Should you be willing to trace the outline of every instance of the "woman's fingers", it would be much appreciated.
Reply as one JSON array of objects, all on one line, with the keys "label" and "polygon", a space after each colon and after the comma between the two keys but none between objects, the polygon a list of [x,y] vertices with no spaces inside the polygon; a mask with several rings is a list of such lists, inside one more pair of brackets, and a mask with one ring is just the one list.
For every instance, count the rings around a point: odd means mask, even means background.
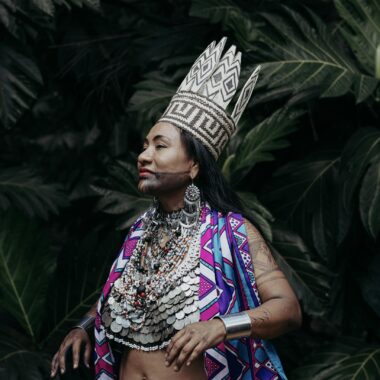
[{"label": "woman's fingers", "polygon": [[54,356],[52,360],[51,371],[51,377],[55,377],[57,371],[58,365],[58,351]]},{"label": "woman's fingers", "polygon": [[72,351],[73,363],[73,367],[75,370],[78,366],[80,354],[81,344],[81,340],[77,339],[75,339],[72,345]]},{"label": "woman's fingers", "polygon": [[63,344],[60,348],[59,352],[58,353],[58,361],[61,374],[63,374],[64,373],[66,368],[65,367],[65,357],[68,346],[65,345],[67,344]]},{"label": "woman's fingers", "polygon": [[90,367],[89,363],[91,355],[92,348],[90,342],[88,341],[85,346],[84,359],[85,366],[89,368]]},{"label": "woman's fingers", "polygon": [[170,366],[182,349],[183,346],[190,340],[190,336],[189,336],[182,330],[174,336],[171,341],[167,349],[166,358],[166,362],[164,363],[168,366]]},{"label": "woman's fingers", "polygon": [[[192,339],[186,344],[184,346],[180,352],[175,362],[175,366],[173,370],[178,371],[182,368],[183,364],[188,362],[190,358],[191,354],[192,355],[196,357],[200,351],[203,347],[202,341],[200,341],[196,339]],[[193,352],[195,351],[196,353]]]},{"label": "woman's fingers", "polygon": [[189,357],[186,361],[186,365],[189,366],[190,366],[193,361],[201,354],[202,354],[205,349],[205,348],[202,342],[201,342],[194,348]]}]

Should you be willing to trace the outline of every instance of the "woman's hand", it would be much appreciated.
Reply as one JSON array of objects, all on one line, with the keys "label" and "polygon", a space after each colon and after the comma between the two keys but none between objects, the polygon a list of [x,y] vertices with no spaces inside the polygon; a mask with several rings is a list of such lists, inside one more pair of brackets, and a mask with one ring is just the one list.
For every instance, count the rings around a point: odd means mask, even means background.
[{"label": "woman's hand", "polygon": [[55,377],[55,376],[59,367],[62,374],[65,372],[65,356],[67,351],[71,346],[73,357],[73,368],[77,368],[79,363],[81,348],[83,344],[85,346],[84,357],[84,362],[87,367],[89,367],[90,354],[92,349],[90,339],[88,333],[84,329],[80,328],[76,328],[71,330],[60,345],[59,349],[52,359],[51,368],[51,377]]},{"label": "woman's hand", "polygon": [[226,330],[223,322],[219,319],[213,319],[213,320],[194,323],[187,326],[176,334],[172,339],[166,351],[166,359],[165,366],[171,366],[174,362],[174,370],[179,371],[184,363],[188,366],[204,351],[209,348],[216,346],[223,341],[226,335]]}]

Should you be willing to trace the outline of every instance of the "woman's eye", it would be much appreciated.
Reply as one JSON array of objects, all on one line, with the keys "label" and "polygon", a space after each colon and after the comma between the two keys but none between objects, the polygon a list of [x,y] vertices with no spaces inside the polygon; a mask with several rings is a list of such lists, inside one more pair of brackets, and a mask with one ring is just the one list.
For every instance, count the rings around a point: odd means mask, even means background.
[{"label": "woman's eye", "polygon": [[159,149],[166,148],[166,146],[164,145],[157,145],[156,148]]}]

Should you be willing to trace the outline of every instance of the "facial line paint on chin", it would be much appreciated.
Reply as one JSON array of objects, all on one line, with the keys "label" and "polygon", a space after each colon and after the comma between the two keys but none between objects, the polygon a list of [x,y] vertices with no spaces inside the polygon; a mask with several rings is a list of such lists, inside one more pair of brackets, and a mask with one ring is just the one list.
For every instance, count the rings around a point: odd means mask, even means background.
[{"label": "facial line paint on chin", "polygon": [[152,176],[140,179],[138,187],[140,191],[150,194],[154,194],[158,192],[172,191],[176,188],[180,187],[188,181],[188,176],[184,177],[185,175],[190,173],[190,171],[183,171],[179,172],[154,172]]}]

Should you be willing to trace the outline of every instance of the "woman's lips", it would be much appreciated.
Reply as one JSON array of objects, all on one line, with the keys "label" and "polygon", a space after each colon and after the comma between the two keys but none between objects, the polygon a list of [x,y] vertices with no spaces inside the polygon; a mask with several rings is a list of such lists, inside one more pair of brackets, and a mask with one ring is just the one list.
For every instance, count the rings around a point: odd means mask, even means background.
[{"label": "woman's lips", "polygon": [[141,178],[153,175],[154,173],[151,171],[147,169],[140,169],[139,172],[139,177]]}]

